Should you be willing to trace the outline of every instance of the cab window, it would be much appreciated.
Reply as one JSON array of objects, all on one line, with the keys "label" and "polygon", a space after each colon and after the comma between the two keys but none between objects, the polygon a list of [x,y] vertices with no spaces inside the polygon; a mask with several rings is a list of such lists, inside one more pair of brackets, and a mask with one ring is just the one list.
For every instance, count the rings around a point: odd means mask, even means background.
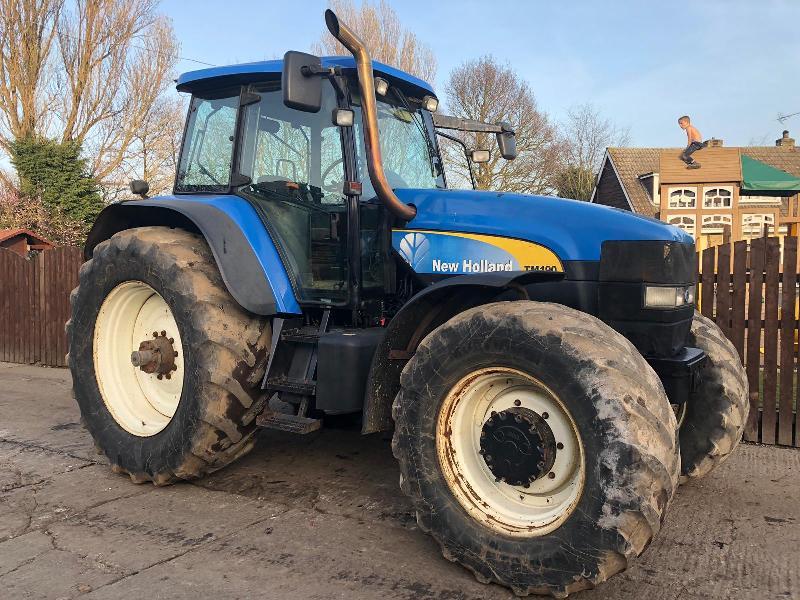
[{"label": "cab window", "polygon": [[239,99],[239,91],[237,90],[211,94],[195,94],[191,101],[185,138],[178,169],[175,188],[175,192],[226,192],[229,186]]}]

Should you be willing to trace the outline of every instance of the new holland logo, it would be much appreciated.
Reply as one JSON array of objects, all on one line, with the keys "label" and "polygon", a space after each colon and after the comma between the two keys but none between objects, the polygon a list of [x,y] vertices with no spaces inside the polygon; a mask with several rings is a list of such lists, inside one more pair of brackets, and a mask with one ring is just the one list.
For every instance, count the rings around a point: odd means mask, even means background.
[{"label": "new holland logo", "polygon": [[408,263],[416,270],[417,270],[428,255],[430,248],[430,244],[426,236],[421,233],[408,233],[402,239],[399,246],[399,252]]}]

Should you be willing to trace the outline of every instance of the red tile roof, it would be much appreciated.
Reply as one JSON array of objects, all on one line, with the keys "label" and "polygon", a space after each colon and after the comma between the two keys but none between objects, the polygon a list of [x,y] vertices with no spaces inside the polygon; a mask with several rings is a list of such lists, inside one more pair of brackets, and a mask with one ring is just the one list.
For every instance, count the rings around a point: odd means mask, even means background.
[{"label": "red tile roof", "polygon": [[23,235],[29,238],[29,243],[38,244],[42,244],[54,246],[54,244],[42,236],[26,229],[16,228],[18,229],[0,229],[0,243],[7,240],[18,236]]}]

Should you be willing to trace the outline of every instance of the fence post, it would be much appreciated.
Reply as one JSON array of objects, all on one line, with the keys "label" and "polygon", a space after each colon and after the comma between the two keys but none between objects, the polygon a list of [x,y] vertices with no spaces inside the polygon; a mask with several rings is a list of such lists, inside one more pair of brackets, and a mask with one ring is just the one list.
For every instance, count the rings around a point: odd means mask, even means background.
[{"label": "fence post", "polygon": [[780,345],[780,391],[778,425],[778,443],[782,445],[792,445],[793,439],[793,415],[795,354],[794,350],[797,321],[795,309],[796,297],[798,237],[792,236],[785,236],[784,241],[783,270],[781,290],[782,294]]},{"label": "fence post", "polygon": [[780,263],[780,242],[778,237],[770,237],[765,239],[766,246],[765,261],[764,314],[764,331],[763,344],[764,352],[761,433],[761,442],[767,444],[775,444],[777,417],[776,407],[777,382],[778,322],[779,267]]},{"label": "fence post", "polygon": [[752,241],[750,245],[749,294],[747,312],[747,331],[745,363],[749,386],[750,412],[744,434],[745,440],[759,442],[759,421],[761,372],[760,374],[761,359],[760,352],[763,281],[766,249],[766,238],[761,237]]},{"label": "fence post", "polygon": [[715,263],[716,247],[710,247],[703,250],[702,255],[701,288],[701,313],[708,318],[713,320],[714,296]]}]

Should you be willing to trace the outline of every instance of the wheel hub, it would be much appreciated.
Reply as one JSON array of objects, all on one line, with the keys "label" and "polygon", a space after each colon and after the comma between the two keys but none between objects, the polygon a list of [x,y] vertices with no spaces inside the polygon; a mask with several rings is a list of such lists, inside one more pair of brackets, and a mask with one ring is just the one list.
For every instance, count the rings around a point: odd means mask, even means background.
[{"label": "wheel hub", "polygon": [[555,461],[556,445],[553,433],[543,416],[529,409],[522,407],[514,407],[498,412],[492,412],[491,417],[484,423],[480,438],[480,451],[485,463],[497,480],[516,486],[529,487],[531,483],[549,473]]},{"label": "wheel hub", "polygon": [[177,370],[175,359],[179,354],[174,348],[174,338],[167,338],[166,330],[159,333],[153,332],[153,339],[144,340],[139,345],[139,350],[131,353],[131,364],[147,374],[157,373],[157,379],[170,379],[173,371]]}]

